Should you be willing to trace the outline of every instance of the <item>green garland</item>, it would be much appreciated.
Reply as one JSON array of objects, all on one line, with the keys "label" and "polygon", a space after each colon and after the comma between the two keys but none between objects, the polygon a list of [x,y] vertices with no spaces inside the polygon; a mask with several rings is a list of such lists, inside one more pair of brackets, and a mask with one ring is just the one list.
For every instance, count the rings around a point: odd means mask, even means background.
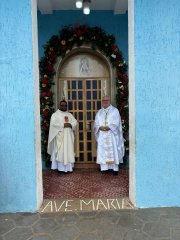
[{"label": "green garland", "polygon": [[126,149],[125,154],[125,159],[128,159],[129,146],[128,135],[128,128],[129,130],[128,121],[128,78],[126,74],[127,66],[125,62],[119,49],[115,43],[115,39],[113,35],[107,35],[101,28],[97,27],[90,27],[86,25],[81,25],[77,27],[66,26],[60,31],[59,35],[55,35],[51,37],[51,38],[44,47],[44,57],[40,61],[40,98],[41,120],[41,128],[42,150],[42,156],[45,161],[47,166],[50,162],[50,158],[47,152],[47,148],[49,129],[50,117],[54,111],[53,94],[51,88],[53,84],[53,77],[55,73],[54,69],[54,65],[58,57],[62,58],[66,55],[67,51],[71,51],[74,46],[79,47],[86,43],[90,45],[93,50],[99,50],[104,55],[108,58],[112,66],[116,72],[116,79],[117,93],[116,98],[117,108],[119,109],[121,116]]}]

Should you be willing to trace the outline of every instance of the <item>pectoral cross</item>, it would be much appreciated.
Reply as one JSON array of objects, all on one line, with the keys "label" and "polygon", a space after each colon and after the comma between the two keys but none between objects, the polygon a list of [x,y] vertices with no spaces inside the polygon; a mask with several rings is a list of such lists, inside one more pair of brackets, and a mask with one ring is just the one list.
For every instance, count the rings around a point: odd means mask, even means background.
[{"label": "pectoral cross", "polygon": [[109,110],[106,111],[105,109],[105,128],[107,126],[108,122],[107,123],[107,118],[108,112]]}]

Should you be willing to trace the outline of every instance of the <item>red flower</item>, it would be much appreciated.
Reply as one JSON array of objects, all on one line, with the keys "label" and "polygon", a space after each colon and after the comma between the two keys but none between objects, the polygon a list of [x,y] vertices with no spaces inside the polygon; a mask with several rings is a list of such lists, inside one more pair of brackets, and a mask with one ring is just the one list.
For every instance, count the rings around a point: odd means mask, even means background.
[{"label": "red flower", "polygon": [[124,97],[125,95],[125,93],[121,91],[120,93],[121,97]]},{"label": "red flower", "polygon": [[82,36],[83,35],[81,30],[76,28],[73,30],[78,37]]},{"label": "red flower", "polygon": [[43,109],[42,112],[44,116],[48,116],[49,112],[47,109]]},{"label": "red flower", "polygon": [[117,47],[114,43],[111,47],[112,50],[115,50]]},{"label": "red flower", "polygon": [[43,126],[45,127],[49,127],[49,124],[45,119],[42,123]]},{"label": "red flower", "polygon": [[45,77],[42,81],[42,84],[47,84],[48,83],[48,79],[46,78]]},{"label": "red flower", "polygon": [[123,75],[118,71],[117,73],[116,71],[116,76],[119,78]]},{"label": "red flower", "polygon": [[111,44],[111,49],[115,52],[117,53],[118,52],[118,48],[114,43],[112,46]]},{"label": "red flower", "polygon": [[46,96],[46,92],[42,92],[41,95],[41,97],[45,97]]},{"label": "red flower", "polygon": [[46,91],[48,92],[42,92],[41,94],[41,98],[44,97],[51,97],[52,96],[52,92],[50,91]]},{"label": "red flower", "polygon": [[53,70],[52,64],[51,66],[49,63],[48,67],[48,71],[52,72]]},{"label": "red flower", "polygon": [[50,91],[49,90],[46,94],[47,98],[48,97],[52,96],[52,92]]},{"label": "red flower", "polygon": [[43,131],[48,131],[48,128],[44,126],[42,128]]},{"label": "red flower", "polygon": [[53,61],[57,58],[56,54],[54,53],[53,52],[50,56],[50,60]]},{"label": "red flower", "polygon": [[126,102],[122,102],[121,104],[121,108],[125,108],[126,104]]},{"label": "red flower", "polygon": [[128,80],[128,76],[126,75],[124,75],[122,79],[122,82],[127,82]]}]

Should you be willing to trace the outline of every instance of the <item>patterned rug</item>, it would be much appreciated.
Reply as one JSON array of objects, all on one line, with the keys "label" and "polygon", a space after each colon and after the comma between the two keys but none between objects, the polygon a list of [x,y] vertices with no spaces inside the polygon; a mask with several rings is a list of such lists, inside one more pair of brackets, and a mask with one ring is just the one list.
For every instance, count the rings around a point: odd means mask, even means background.
[{"label": "patterned rug", "polygon": [[113,176],[112,172],[106,172],[102,173],[97,170],[99,169],[83,169],[77,168],[71,173],[60,173],[56,171],[48,170],[43,171],[43,181],[44,199],[71,199],[94,198],[103,198],[124,197],[128,197],[129,185],[128,169],[120,169],[118,176]]}]

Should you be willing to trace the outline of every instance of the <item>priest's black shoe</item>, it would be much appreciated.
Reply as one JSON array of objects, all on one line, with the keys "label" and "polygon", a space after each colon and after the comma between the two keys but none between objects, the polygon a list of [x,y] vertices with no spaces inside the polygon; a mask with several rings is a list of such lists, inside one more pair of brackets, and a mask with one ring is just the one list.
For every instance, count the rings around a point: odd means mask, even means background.
[{"label": "priest's black shoe", "polygon": [[118,175],[118,171],[113,171],[113,176],[117,176]]},{"label": "priest's black shoe", "polygon": [[97,170],[102,173],[106,173],[108,171],[102,171],[101,169]]}]

